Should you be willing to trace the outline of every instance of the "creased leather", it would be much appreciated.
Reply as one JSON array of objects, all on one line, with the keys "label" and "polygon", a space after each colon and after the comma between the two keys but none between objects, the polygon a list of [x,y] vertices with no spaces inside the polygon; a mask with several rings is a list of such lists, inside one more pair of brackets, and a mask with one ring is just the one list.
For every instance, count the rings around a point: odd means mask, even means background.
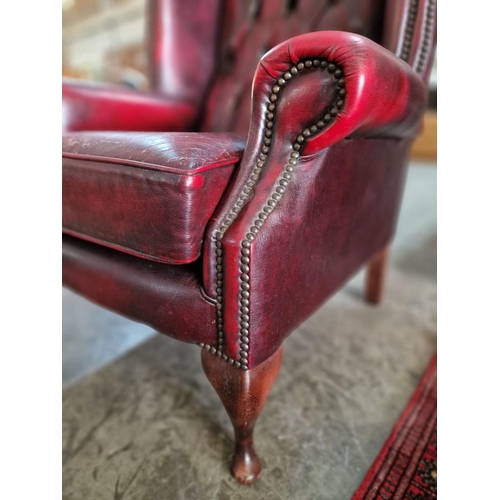
[{"label": "creased leather", "polygon": [[204,298],[200,286],[200,272],[199,263],[182,266],[172,266],[152,262],[67,236],[63,236],[62,248],[63,252],[62,271],[63,285],[102,306],[126,317],[149,325],[159,332],[173,337],[181,341],[193,343],[197,342],[212,343],[216,340],[215,317],[215,306]]},{"label": "creased leather", "polygon": [[200,254],[205,227],[229,182],[244,149],[244,140],[235,134],[187,133],[137,133],[87,132],[63,135],[63,232],[152,260],[174,264],[184,264],[196,260]]},{"label": "creased leather", "polygon": [[62,132],[89,130],[111,131],[115,130],[128,131],[185,131],[193,127],[198,111],[194,104],[176,97],[161,96],[149,93],[127,89],[122,87],[88,82],[65,80],[62,85]]}]

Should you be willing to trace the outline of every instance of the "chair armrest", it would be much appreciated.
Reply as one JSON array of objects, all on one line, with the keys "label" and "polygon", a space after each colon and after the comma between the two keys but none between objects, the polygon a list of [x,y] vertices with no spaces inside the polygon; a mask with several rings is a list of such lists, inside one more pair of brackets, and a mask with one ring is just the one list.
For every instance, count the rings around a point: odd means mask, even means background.
[{"label": "chair armrest", "polygon": [[62,85],[62,127],[64,132],[85,130],[112,131],[189,131],[193,126],[198,114],[196,107],[189,103],[172,98],[131,90],[117,86],[104,85],[87,82],[64,81]]},{"label": "chair armrest", "polygon": [[[419,75],[407,64],[391,52],[365,37],[343,32],[316,32],[293,38],[279,45],[263,57],[254,79],[254,95],[260,97],[260,107],[265,106],[265,102],[281,76],[292,66],[300,61],[320,59],[336,67],[339,75],[337,83],[343,81],[340,98],[331,102],[338,109],[333,109],[332,118],[325,121],[325,126],[307,139],[304,143],[302,154],[312,154],[347,137],[373,137],[402,138],[415,137],[418,133],[427,98],[426,87]],[[308,117],[304,120],[297,113],[297,134],[307,126]],[[257,119],[257,106],[254,105],[252,123]],[[329,102],[324,101],[326,114]],[[301,105],[299,100],[294,106]],[[316,106],[321,107],[321,100]]]},{"label": "chair armrest", "polygon": [[211,224],[205,241],[204,278],[206,291],[220,303],[218,315],[220,347],[243,368],[252,368],[270,356],[287,336],[354,272],[389,240],[393,233],[405,176],[405,166],[409,145],[418,131],[426,100],[426,86],[412,68],[385,49],[364,37],[343,32],[316,32],[293,38],[277,46],[263,57],[254,77],[252,119],[246,150],[233,187]]}]

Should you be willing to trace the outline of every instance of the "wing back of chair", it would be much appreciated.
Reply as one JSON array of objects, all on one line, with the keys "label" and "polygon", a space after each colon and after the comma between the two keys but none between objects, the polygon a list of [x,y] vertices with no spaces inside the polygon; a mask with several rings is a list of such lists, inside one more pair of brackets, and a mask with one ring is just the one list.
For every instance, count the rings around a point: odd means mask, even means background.
[{"label": "wing back of chair", "polygon": [[227,131],[247,133],[250,121],[252,80],[260,58],[269,50],[286,39],[311,31],[338,30],[361,34],[386,47],[411,65],[427,81],[432,63],[435,31],[435,0],[148,0],[150,77],[153,88],[159,92],[189,100],[199,107],[202,116],[201,129],[205,131]]},{"label": "wing back of chair", "polygon": [[220,0],[148,0],[147,22],[149,75],[151,86],[156,92],[177,97],[192,102],[202,111],[208,88],[216,68],[220,11]]}]

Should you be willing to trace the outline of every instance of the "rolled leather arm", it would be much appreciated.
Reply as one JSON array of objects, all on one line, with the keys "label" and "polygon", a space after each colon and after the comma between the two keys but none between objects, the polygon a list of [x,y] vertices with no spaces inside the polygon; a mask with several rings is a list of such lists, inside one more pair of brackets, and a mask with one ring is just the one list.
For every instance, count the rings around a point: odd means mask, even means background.
[{"label": "rolled leather arm", "polygon": [[[261,109],[277,82],[288,69],[302,61],[315,60],[335,66],[338,73],[338,80],[334,83],[342,82],[342,90],[346,93],[341,97],[342,103],[323,128],[308,138],[302,150],[302,154],[312,154],[339,141],[347,136],[401,138],[415,137],[419,129],[420,120],[424,112],[427,94],[425,84],[415,71],[407,64],[390,52],[374,42],[362,36],[343,32],[315,32],[293,38],[279,45],[264,56],[256,73],[254,81],[254,97],[259,98]],[[259,110],[254,106],[254,121]],[[318,108],[323,103],[318,102]]]},{"label": "rolled leather arm", "polygon": [[62,88],[62,126],[63,132],[88,130],[106,131],[187,131],[191,129],[197,117],[197,110],[192,104],[172,98],[131,90],[117,86],[104,85],[87,82],[63,81]]},{"label": "rolled leather arm", "polygon": [[[244,369],[254,367],[273,353],[284,338],[310,314],[364,261],[383,246],[392,235],[404,178],[403,166],[411,139],[417,132],[425,107],[426,89],[418,75],[405,63],[385,49],[364,37],[343,32],[316,32],[293,38],[277,46],[263,57],[256,72],[253,87],[252,121],[244,157],[232,188],[209,227],[205,241],[204,287],[218,302],[219,350]],[[380,194],[381,203],[374,202]],[[359,225],[366,219],[365,228]]]}]

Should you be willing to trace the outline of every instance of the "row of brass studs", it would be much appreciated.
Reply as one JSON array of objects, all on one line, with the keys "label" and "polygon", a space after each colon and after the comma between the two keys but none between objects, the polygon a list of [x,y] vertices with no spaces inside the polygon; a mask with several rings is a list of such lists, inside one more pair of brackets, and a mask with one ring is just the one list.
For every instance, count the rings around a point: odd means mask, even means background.
[{"label": "row of brass studs", "polygon": [[219,231],[216,234],[217,241],[216,242],[216,266],[217,270],[216,277],[216,304],[217,326],[218,337],[217,342],[218,349],[222,349],[224,344],[223,327],[222,300],[222,275],[222,255],[221,240],[223,233]]},{"label": "row of brass studs", "polygon": [[217,345],[217,351],[221,351],[224,346],[223,317],[222,305],[223,301],[222,292],[223,285],[222,260],[222,245],[221,241],[225,233],[236,217],[249,197],[253,189],[260,177],[261,172],[268,154],[271,142],[270,138],[266,138],[261,152],[259,158],[243,188],[235,204],[231,209],[216,234],[216,268],[217,272],[216,277],[216,303],[217,325],[218,336]]},{"label": "row of brass studs", "polygon": [[410,56],[412,40],[413,38],[416,20],[418,8],[418,0],[412,0],[410,5],[406,27],[404,41],[402,50],[400,56],[400,58],[406,62],[408,62]]},{"label": "row of brass studs", "polygon": [[335,104],[315,125],[305,129],[299,134],[294,143],[287,163],[281,176],[276,185],[273,193],[257,216],[241,244],[240,255],[240,319],[239,323],[240,329],[240,363],[243,370],[248,370],[249,335],[250,319],[249,315],[250,295],[250,251],[251,243],[285,192],[300,155],[299,151],[305,143],[306,139],[319,131],[331,121],[335,119],[339,111],[343,108],[345,93],[343,74],[342,70],[332,63],[316,59],[300,62],[291,68],[278,78],[273,87],[267,108],[265,138],[261,156],[268,154],[273,132],[276,104],[279,94],[282,89],[292,77],[304,69],[315,68],[326,69],[333,74],[338,87],[338,98]]},{"label": "row of brass studs", "polygon": [[237,361],[224,354],[220,348],[216,348],[207,344],[199,342],[198,345],[213,354],[217,355],[217,356],[230,364],[240,368],[241,366],[240,362]]},{"label": "row of brass studs", "polygon": [[430,47],[431,39],[433,31],[434,12],[435,0],[428,0],[425,16],[426,16],[425,22],[424,35],[421,50],[416,67],[417,73],[421,73],[424,67],[425,61]]},{"label": "row of brass studs", "polygon": [[[216,306],[218,338],[216,347],[201,343],[198,345],[228,362],[244,370],[248,370],[249,330],[249,283],[248,268],[250,252],[248,248],[242,248],[241,266],[240,309],[240,361],[236,361],[222,352],[224,345],[223,320],[222,307],[223,300],[222,293],[223,282],[222,263],[222,237],[232,223],[250,195],[259,178],[268,155],[271,142],[277,98],[280,88],[295,75],[305,68],[318,67],[326,69],[338,79],[339,91],[339,99],[336,105],[325,116],[309,129],[305,129],[297,139],[288,165],[295,165],[299,156],[298,151],[305,139],[322,128],[337,115],[338,110],[343,106],[343,99],[345,92],[342,71],[333,64],[326,61],[315,60],[302,62],[292,67],[279,78],[273,88],[269,100],[266,117],[267,121],[264,142],[259,158],[237,201],[216,233]],[[259,219],[252,228],[259,228],[276,203],[276,197],[284,192],[287,180],[286,176],[281,179],[271,200],[259,215]],[[286,174],[291,175],[291,171],[287,171]],[[271,210],[267,211],[270,206]]]}]

